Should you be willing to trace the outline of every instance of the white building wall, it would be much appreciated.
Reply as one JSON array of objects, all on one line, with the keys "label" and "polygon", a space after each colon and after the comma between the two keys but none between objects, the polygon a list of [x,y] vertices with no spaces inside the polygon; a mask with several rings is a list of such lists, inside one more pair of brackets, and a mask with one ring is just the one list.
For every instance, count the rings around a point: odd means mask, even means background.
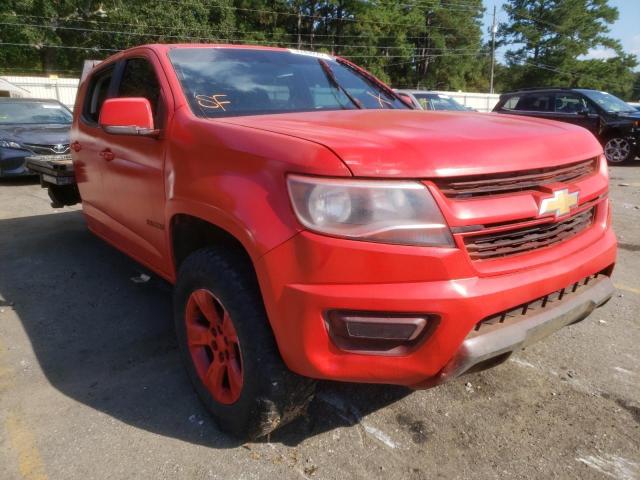
[{"label": "white building wall", "polygon": [[437,91],[438,93],[446,94],[465,106],[470,107],[481,112],[491,112],[496,104],[498,103],[500,95],[496,94],[485,93],[457,92]]},{"label": "white building wall", "polygon": [[75,79],[48,77],[9,76],[0,77],[29,92],[28,96],[35,98],[57,99],[72,110],[74,105],[79,79]]}]

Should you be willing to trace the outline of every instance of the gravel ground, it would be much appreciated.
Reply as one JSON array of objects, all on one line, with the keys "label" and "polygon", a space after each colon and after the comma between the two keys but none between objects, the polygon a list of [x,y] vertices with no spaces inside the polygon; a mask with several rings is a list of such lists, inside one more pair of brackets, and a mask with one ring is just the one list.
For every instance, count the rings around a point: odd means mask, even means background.
[{"label": "gravel ground", "polygon": [[329,479],[362,478],[408,479],[457,478],[511,478],[640,479],[640,179],[640,164],[611,169],[614,222],[620,241],[619,261],[614,278],[618,291],[613,300],[582,323],[563,330],[515,356],[501,366],[431,390],[414,392],[392,387],[323,383],[306,417],[258,443],[239,444],[218,431],[198,401],[179,362],[170,315],[170,287],[155,277],[143,284],[131,281],[143,271],[136,263],[89,234],[78,209],[50,210],[46,192],[31,181],[0,181],[0,479],[26,479]]}]

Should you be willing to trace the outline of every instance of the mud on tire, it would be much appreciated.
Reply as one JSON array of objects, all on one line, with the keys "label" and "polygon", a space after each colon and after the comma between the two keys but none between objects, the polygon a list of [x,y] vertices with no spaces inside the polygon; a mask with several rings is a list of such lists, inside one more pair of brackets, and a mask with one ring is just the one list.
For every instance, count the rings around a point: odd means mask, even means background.
[{"label": "mud on tire", "polygon": [[[174,292],[174,315],[177,338],[182,357],[188,373],[199,396],[222,430],[241,439],[254,439],[265,435],[296,418],[305,411],[315,392],[315,381],[297,375],[287,369],[280,356],[268,320],[252,266],[242,254],[214,247],[198,250],[185,259],[180,268]],[[193,342],[188,339],[186,319],[187,307],[193,291],[209,291],[229,315],[237,337],[241,354],[242,387],[236,401],[226,403],[216,400],[210,388],[203,382],[202,367],[192,353]],[[207,348],[208,359],[220,351]]]}]

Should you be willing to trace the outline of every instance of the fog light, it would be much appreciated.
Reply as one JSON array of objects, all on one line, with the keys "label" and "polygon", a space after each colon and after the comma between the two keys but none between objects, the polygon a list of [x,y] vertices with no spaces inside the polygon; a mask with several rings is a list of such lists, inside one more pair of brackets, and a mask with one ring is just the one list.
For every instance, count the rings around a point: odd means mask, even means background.
[{"label": "fog light", "polygon": [[439,317],[431,314],[404,314],[373,312],[354,312],[333,310],[327,313],[327,324],[330,335],[335,344],[342,350],[363,353],[400,355],[406,353],[427,337],[433,330],[437,323]]}]

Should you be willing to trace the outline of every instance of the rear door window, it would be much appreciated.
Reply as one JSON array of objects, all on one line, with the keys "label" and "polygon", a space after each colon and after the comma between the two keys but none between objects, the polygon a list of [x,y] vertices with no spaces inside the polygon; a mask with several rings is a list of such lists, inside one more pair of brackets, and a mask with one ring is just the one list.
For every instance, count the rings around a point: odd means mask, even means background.
[{"label": "rear door window", "polygon": [[553,104],[554,95],[549,93],[537,93],[535,94],[528,94],[523,96],[517,103],[514,110],[540,112],[554,112],[554,102]]}]

